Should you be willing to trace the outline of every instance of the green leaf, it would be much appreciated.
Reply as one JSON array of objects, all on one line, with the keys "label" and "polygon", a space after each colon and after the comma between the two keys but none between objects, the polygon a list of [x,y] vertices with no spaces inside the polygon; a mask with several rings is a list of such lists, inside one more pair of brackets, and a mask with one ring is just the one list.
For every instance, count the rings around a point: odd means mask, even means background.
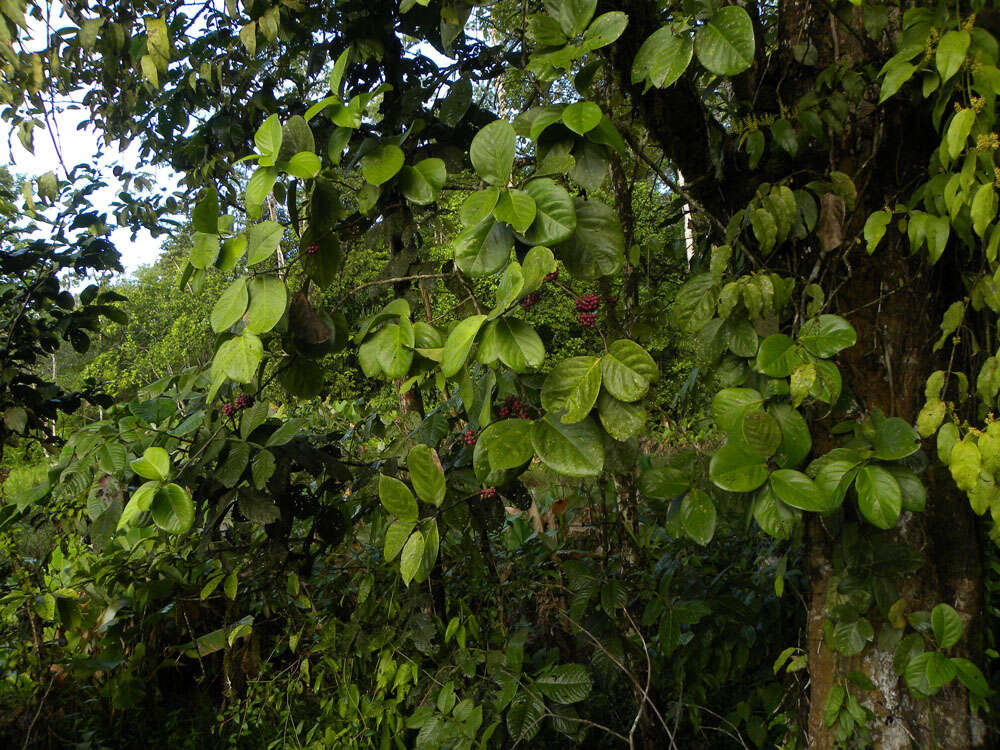
[{"label": "green leaf", "polygon": [[524,284],[524,279],[521,265],[516,261],[511,261],[504,270],[497,288],[494,307],[487,317],[492,320],[500,316],[518,299],[524,296],[522,292]]},{"label": "green leaf", "polygon": [[213,330],[218,333],[228,330],[233,325],[242,319],[247,307],[249,299],[246,278],[241,276],[231,283],[222,294],[213,307],[210,316],[210,323]]},{"label": "green leaf", "polygon": [[256,375],[256,371],[263,357],[263,346],[258,336],[248,331],[244,331],[242,335],[229,339],[222,344],[217,351],[213,363],[213,377],[220,373],[238,382],[247,383],[251,382]]},{"label": "green leaf", "polygon": [[304,420],[300,418],[295,418],[285,422],[269,436],[265,444],[268,447],[275,447],[287,444],[298,432],[302,427]]},{"label": "green leaf", "polygon": [[874,630],[868,620],[863,618],[851,621],[840,621],[832,629],[832,648],[845,656],[855,656],[863,650],[868,642],[872,641],[874,637]]},{"label": "green leaf", "polygon": [[494,218],[510,225],[515,232],[522,233],[526,231],[534,221],[536,213],[536,207],[534,199],[524,191],[508,188],[500,192],[498,200],[493,210]]},{"label": "green leaf", "polygon": [[578,422],[587,416],[596,402],[601,385],[602,375],[601,358],[590,356],[572,357],[557,364],[545,379],[541,392],[541,402],[544,409],[550,412],[563,412],[562,421],[566,423]]},{"label": "green leaf", "polygon": [[766,465],[760,457],[749,453],[734,444],[727,444],[713,454],[709,468],[709,477],[714,484],[724,490],[735,492],[747,492],[757,488],[767,480],[769,473]]},{"label": "green leaf", "polygon": [[444,471],[440,460],[436,451],[424,444],[418,444],[412,448],[407,457],[407,467],[409,471],[411,481],[418,497],[425,502],[439,507],[443,501],[447,490]]},{"label": "green leaf", "polygon": [[722,76],[732,76],[747,70],[753,63],[755,48],[755,39],[752,21],[746,11],[738,6],[731,5],[724,7],[714,14],[708,23],[699,29],[695,37],[695,52],[702,65],[712,73]]},{"label": "green leaf", "polygon": [[470,352],[476,336],[486,319],[487,315],[477,315],[465,319],[459,322],[448,335],[443,348],[441,363],[441,369],[445,377],[453,377],[463,368]]},{"label": "green leaf", "polygon": [[271,114],[264,122],[255,133],[254,140],[259,153],[270,159],[261,161],[261,166],[273,166],[282,144],[282,127],[277,114]]},{"label": "green leaf", "polygon": [[920,448],[918,432],[906,421],[897,417],[893,417],[881,421],[876,428],[872,441],[875,458],[888,461],[899,460],[915,453]]},{"label": "green leaf", "polygon": [[783,334],[773,334],[761,342],[753,368],[766,375],[779,378],[788,377],[803,361],[795,342],[788,336]]},{"label": "green leaf", "polygon": [[799,471],[788,469],[781,469],[774,472],[770,475],[769,485],[776,497],[787,505],[801,510],[821,512],[827,512],[832,510],[828,496],[807,476]]},{"label": "green leaf", "polygon": [[157,492],[162,485],[160,481],[149,481],[137,488],[124,508],[117,524],[117,530],[131,525],[132,520],[149,510]]},{"label": "green leaf", "polygon": [[661,500],[672,500],[685,492],[691,487],[691,482],[688,476],[678,468],[667,466],[647,470],[640,475],[638,485],[640,492],[649,497]]},{"label": "green leaf", "polygon": [[573,200],[564,188],[550,178],[540,178],[529,181],[523,189],[536,201],[536,219],[521,238],[524,243],[532,246],[536,245],[553,246],[563,242],[572,236],[576,228],[577,219]]},{"label": "green leaf", "polygon": [[397,519],[390,525],[386,531],[383,552],[386,562],[390,562],[396,558],[402,550],[404,545],[415,527],[415,523],[411,521],[405,521]]},{"label": "green leaf", "polygon": [[984,237],[987,229],[997,215],[997,197],[993,182],[983,184],[978,188],[973,198],[970,209],[970,213],[973,223],[973,229],[979,237]]},{"label": "green leaf", "polygon": [[477,448],[485,451],[490,469],[494,472],[520,468],[532,459],[534,452],[531,441],[532,424],[528,421],[516,418],[493,422],[481,433],[477,442]]},{"label": "green leaf", "polygon": [[272,190],[277,178],[277,171],[274,167],[260,166],[253,174],[247,184],[246,193],[247,214],[253,219],[259,218],[263,204]]},{"label": "green leaf", "polygon": [[989,694],[990,688],[981,670],[966,658],[955,657],[950,659],[959,679],[972,695],[981,698],[985,697]]},{"label": "green leaf", "polygon": [[193,244],[189,259],[190,264],[195,268],[200,269],[204,269],[215,263],[218,257],[220,248],[218,235],[199,232],[194,232],[192,239]]},{"label": "green leaf", "polygon": [[444,161],[438,158],[428,158],[417,163],[412,167],[406,166],[401,169],[399,183],[400,191],[407,200],[418,205],[428,205],[437,200],[447,180],[447,171]]},{"label": "green leaf", "polygon": [[482,276],[496,273],[508,262],[513,245],[513,236],[508,226],[489,217],[477,225],[464,229],[455,239],[453,244],[456,264],[468,276]]},{"label": "green leaf", "polygon": [[549,16],[556,20],[566,37],[572,38],[582,33],[590,23],[596,8],[597,0],[544,0],[544,7]]},{"label": "green leaf", "polygon": [[156,525],[162,530],[174,535],[186,533],[193,524],[195,516],[194,504],[189,494],[179,485],[171,483],[165,485],[157,491],[150,507],[151,514]]},{"label": "green leaf", "polygon": [[880,466],[870,465],[864,467],[859,471],[854,483],[858,494],[858,506],[863,516],[876,527],[886,530],[895,526],[902,508],[902,497],[900,487],[894,476]]},{"label": "green leaf", "polygon": [[618,11],[604,13],[595,19],[584,32],[581,46],[584,50],[591,51],[607,46],[617,40],[624,31],[628,23],[628,17],[626,13]]},{"label": "green leaf", "polygon": [[945,140],[949,156],[953,159],[957,158],[964,149],[977,115],[973,109],[969,108],[961,110],[953,116],[946,132]]},{"label": "green leaf", "polygon": [[471,227],[479,224],[493,213],[493,211],[499,200],[500,194],[500,188],[489,186],[484,189],[473,192],[464,200],[460,209],[460,218],[464,226]]},{"label": "green leaf", "polygon": [[779,427],[781,435],[781,442],[778,450],[774,457],[779,467],[784,468],[793,468],[806,458],[812,447],[812,440],[808,424],[799,412],[787,403],[778,403],[768,407],[767,411],[775,420]]},{"label": "green leaf", "polygon": [[153,446],[146,449],[141,457],[130,462],[130,466],[135,473],[144,479],[165,481],[168,477],[170,472],[170,462],[169,455],[165,449]]},{"label": "green leaf", "polygon": [[931,612],[931,626],[934,637],[940,649],[947,649],[959,642],[963,632],[963,626],[961,618],[955,609],[946,603],[938,603]]},{"label": "green leaf", "polygon": [[562,111],[561,118],[566,127],[579,135],[583,135],[597,127],[603,116],[600,107],[592,102],[580,101],[569,105]]},{"label": "green leaf", "polygon": [[686,533],[692,540],[703,546],[708,544],[714,536],[717,520],[717,511],[711,497],[706,493],[698,489],[694,489],[686,495],[681,504],[680,513],[681,522]]},{"label": "green leaf", "polygon": [[447,95],[440,108],[439,119],[445,126],[453,128],[462,120],[471,105],[473,90],[471,82],[467,77],[462,77],[451,85]]},{"label": "green leaf", "polygon": [[845,698],[846,690],[842,685],[834,684],[830,689],[827,696],[827,700],[824,709],[824,725],[831,728],[837,721]]},{"label": "green leaf", "polygon": [[764,410],[752,409],[744,412],[739,429],[735,435],[738,445],[748,452],[764,458],[770,457],[778,450],[782,438],[780,428],[776,420]]},{"label": "green leaf", "polygon": [[953,662],[939,652],[933,651],[918,654],[910,659],[906,666],[904,674],[907,685],[911,691],[921,695],[932,695],[936,693],[957,675],[957,669]]},{"label": "green leaf", "polygon": [[801,517],[801,512],[787,505],[777,498],[769,485],[764,485],[754,502],[753,511],[754,519],[764,532],[777,539],[787,539],[791,537]]},{"label": "green leaf", "polygon": [[664,26],[647,38],[636,55],[631,72],[631,80],[633,84],[645,81],[650,85],[660,88],[668,87],[678,80],[688,66],[693,56],[694,46],[692,39],[686,35],[680,36],[675,34],[670,26]]},{"label": "green leaf", "polygon": [[365,180],[371,185],[380,186],[397,175],[404,166],[405,157],[401,148],[393,144],[384,144],[377,146],[362,157],[360,161],[361,170]]},{"label": "green leaf", "polygon": [[560,704],[570,704],[584,700],[590,693],[592,686],[592,682],[585,668],[577,664],[566,664],[557,666],[537,677],[534,683],[535,687],[551,700]]},{"label": "green leaf", "polygon": [[523,283],[520,296],[524,297],[540,288],[544,282],[546,276],[556,270],[557,266],[553,253],[548,247],[538,246],[530,249],[525,256],[522,266]]},{"label": "green leaf", "polygon": [[542,364],[545,356],[545,351],[543,342],[533,327],[521,319],[505,317],[494,321],[497,352],[501,361],[515,372],[525,372]]},{"label": "green leaf", "polygon": [[192,213],[192,228],[196,231],[208,234],[218,234],[219,212],[218,195],[215,187],[209,187],[204,190],[201,200],[196,205]]},{"label": "green leaf", "polygon": [[971,40],[970,32],[964,30],[950,30],[943,35],[938,43],[935,58],[935,64],[940,74],[942,83],[946,82],[957,73],[965,59]]},{"label": "green leaf", "polygon": [[536,454],[545,465],[560,474],[575,477],[597,476],[604,467],[604,449],[601,431],[590,418],[571,424],[565,424],[554,415],[549,414],[534,423],[531,435],[531,441]]},{"label": "green leaf", "polygon": [[516,151],[515,146],[516,134],[512,126],[506,120],[497,120],[481,128],[473,139],[469,149],[469,156],[475,170],[487,183],[505,188],[510,180]]},{"label": "green leaf", "polygon": [[867,251],[870,256],[872,254],[883,237],[892,217],[892,213],[882,209],[871,214],[866,221],[863,232],[867,245]]},{"label": "green leaf", "polygon": [[308,151],[304,151],[292,156],[288,161],[284,163],[284,171],[293,176],[303,179],[311,179],[317,175],[321,167],[321,162],[319,158],[315,153]]},{"label": "green leaf", "polygon": [[247,242],[247,238],[245,234],[241,233],[223,241],[220,252],[216,260],[216,267],[225,274],[229,274],[233,272],[238,262],[246,252]]},{"label": "green leaf", "polygon": [[720,430],[728,434],[734,434],[739,430],[744,414],[749,410],[756,410],[763,407],[763,398],[757,390],[743,388],[727,388],[719,391],[713,399],[711,407],[712,416]]},{"label": "green leaf", "polygon": [[802,327],[798,336],[799,343],[808,351],[817,357],[830,358],[843,349],[853,346],[857,340],[857,334],[853,327],[844,319],[836,315],[824,314],[808,320]]},{"label": "green leaf", "polygon": [[598,398],[597,404],[600,421],[606,432],[618,441],[625,441],[637,435],[645,425],[647,417],[646,409],[639,404],[622,402],[603,390]]},{"label": "green leaf", "polygon": [[894,95],[912,76],[916,70],[917,66],[901,61],[897,61],[891,65],[886,72],[881,88],[880,92],[879,105],[887,99]]},{"label": "green leaf", "polygon": [[264,221],[250,226],[247,235],[247,261],[249,265],[254,265],[272,256],[279,246],[284,233],[284,227],[275,221]]},{"label": "green leaf", "polygon": [[650,384],[658,379],[658,367],[647,351],[635,342],[627,339],[620,339],[609,345],[608,352],[601,360],[602,373],[604,386],[611,395],[622,401],[631,402],[642,398],[648,390]]},{"label": "green leaf", "polygon": [[592,280],[616,274],[622,267],[624,260],[624,237],[620,223],[614,211],[607,205],[598,201],[575,199],[574,206],[576,225],[574,233],[557,249],[560,258],[574,277],[583,280]]},{"label": "green leaf", "polygon": [[260,334],[270,331],[280,320],[285,312],[287,304],[287,289],[284,281],[274,274],[267,274],[254,277],[249,283],[249,290],[250,302],[246,312],[247,322],[247,329],[255,333]]},{"label": "green leaf", "polygon": [[379,476],[379,499],[387,511],[404,521],[415,523],[418,517],[418,509],[416,500],[407,486],[402,482],[394,478],[384,475]]},{"label": "green leaf", "polygon": [[417,573],[423,560],[425,542],[423,534],[419,530],[413,532],[404,546],[401,554],[400,567],[400,571],[403,582],[407,587]]}]

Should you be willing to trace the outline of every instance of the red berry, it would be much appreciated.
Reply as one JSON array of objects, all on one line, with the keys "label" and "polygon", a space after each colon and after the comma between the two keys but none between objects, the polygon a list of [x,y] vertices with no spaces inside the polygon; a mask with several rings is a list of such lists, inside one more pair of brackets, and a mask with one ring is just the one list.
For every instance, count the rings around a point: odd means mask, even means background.
[{"label": "red berry", "polygon": [[222,413],[226,418],[234,416],[236,412],[236,408],[235,404],[231,402],[226,402],[222,407]]},{"label": "red berry", "polygon": [[527,311],[531,309],[537,302],[540,296],[539,292],[535,291],[526,296],[520,303],[523,309]]},{"label": "red berry", "polygon": [[557,269],[550,273],[546,275],[544,281],[548,282],[556,280],[559,276],[559,272],[557,267]]},{"label": "red berry", "polygon": [[314,243],[307,246],[306,251],[307,254],[312,255],[319,251],[319,245]]},{"label": "red berry", "polygon": [[243,410],[252,407],[254,404],[254,399],[251,395],[245,394],[241,394],[235,399],[234,405],[237,410]]},{"label": "red berry", "polygon": [[487,487],[482,489],[480,493],[481,497],[487,499],[496,497],[496,487]]},{"label": "red berry", "polygon": [[596,320],[596,315],[592,313],[588,312],[580,312],[578,318],[581,325],[585,327],[591,327]]},{"label": "red berry", "polygon": [[462,437],[463,442],[467,445],[471,446],[475,444],[477,439],[475,434],[470,427],[463,432]]}]

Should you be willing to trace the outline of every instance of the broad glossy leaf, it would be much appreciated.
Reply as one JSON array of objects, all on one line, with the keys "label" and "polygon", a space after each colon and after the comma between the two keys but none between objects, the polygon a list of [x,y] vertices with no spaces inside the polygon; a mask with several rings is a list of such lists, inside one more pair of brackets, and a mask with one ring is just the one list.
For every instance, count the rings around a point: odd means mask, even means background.
[{"label": "broad glossy leaf", "polygon": [[195,516],[194,504],[189,494],[179,485],[171,483],[165,485],[158,490],[150,506],[150,511],[155,524],[162,530],[174,535],[186,533],[193,524]]},{"label": "broad glossy leaf", "polygon": [[755,370],[771,377],[788,377],[803,361],[795,342],[785,334],[773,334],[761,342],[754,365]]},{"label": "broad glossy leaf", "polygon": [[946,82],[957,73],[965,59],[972,38],[967,30],[950,30],[943,35],[938,43],[935,56],[936,66],[940,74],[942,83]]},{"label": "broad glossy leaf", "polygon": [[365,181],[372,185],[380,186],[397,175],[404,165],[405,157],[402,149],[393,144],[384,144],[377,146],[360,159],[360,165]]},{"label": "broad glossy leaf", "polygon": [[779,448],[782,438],[781,431],[777,422],[769,413],[760,409],[749,409],[744,412],[737,431],[734,436],[740,447],[749,452],[765,458],[772,456]]},{"label": "broad glossy leaf", "polygon": [[602,432],[590,418],[571,424],[565,424],[555,415],[549,414],[535,422],[531,434],[531,441],[536,454],[546,466],[560,474],[577,477],[597,476],[604,467],[604,450]]},{"label": "broad glossy leaf", "polygon": [[681,522],[686,533],[691,539],[703,546],[709,543],[714,535],[717,521],[717,513],[715,505],[710,496],[702,490],[694,489],[687,494],[681,504],[680,513]]},{"label": "broad glossy leaf", "polygon": [[531,421],[515,418],[502,420],[491,424],[480,434],[477,445],[481,444],[486,453],[491,471],[500,471],[519,468],[532,459],[534,452],[531,443]]},{"label": "broad glossy leaf", "polygon": [[496,273],[508,262],[513,245],[513,236],[508,226],[489,217],[477,225],[464,229],[454,240],[455,261],[461,270],[469,276],[481,276]]},{"label": "broad glossy leaf", "polygon": [[778,499],[769,485],[764,485],[754,502],[753,511],[754,519],[764,532],[777,539],[787,539],[791,537],[798,523],[801,519],[801,512]]},{"label": "broad glossy leaf", "polygon": [[575,232],[556,249],[560,258],[574,277],[585,280],[593,280],[618,273],[624,261],[624,237],[617,215],[609,206],[601,202],[577,199],[573,202],[576,221]]},{"label": "broad glossy leaf", "polygon": [[598,0],[544,0],[543,4],[548,15],[557,21],[565,36],[571,38],[581,34],[587,27],[593,17]]},{"label": "broad glossy leaf", "polygon": [[879,466],[869,465],[860,469],[855,480],[855,485],[858,495],[858,506],[863,516],[871,523],[880,529],[889,529],[895,526],[902,508],[902,497],[900,487],[893,475]]},{"label": "broad glossy leaf", "polygon": [[807,423],[800,413],[790,405],[785,403],[778,403],[768,407],[767,412],[777,421],[781,434],[781,441],[780,446],[775,456],[775,460],[780,468],[793,468],[803,461],[812,448],[811,434]]},{"label": "broad glossy leaf", "polygon": [[447,171],[444,161],[438,158],[429,158],[421,161],[412,166],[403,167],[400,173],[399,187],[401,192],[406,199],[418,205],[428,205],[437,200],[447,180]]},{"label": "broad glossy leaf", "polygon": [[497,202],[493,210],[493,215],[496,220],[509,224],[515,232],[522,233],[527,230],[534,220],[536,213],[536,208],[534,200],[527,192],[510,188],[501,191]]},{"label": "broad glossy leaf", "polygon": [[748,453],[735,444],[727,444],[713,454],[709,468],[709,476],[713,483],[722,489],[733,492],[748,492],[759,487],[767,480],[769,473],[766,465],[761,457]]},{"label": "broad glossy leaf", "polygon": [[875,457],[885,461],[899,460],[915,453],[920,447],[919,436],[915,429],[906,421],[897,417],[892,417],[883,420],[876,428],[872,441]]},{"label": "broad glossy leaf", "polygon": [[854,345],[857,340],[857,334],[853,327],[844,319],[836,315],[824,314],[807,321],[802,327],[798,336],[799,343],[808,351],[817,357],[830,358],[840,351]]},{"label": "broad glossy leaf", "polygon": [[473,192],[464,200],[460,210],[460,216],[463,226],[470,227],[477,225],[491,215],[500,197],[500,188],[489,186],[484,189]]},{"label": "broad glossy leaf", "polygon": [[647,413],[644,407],[636,403],[626,403],[615,398],[603,390],[597,400],[598,413],[600,421],[606,432],[618,441],[625,441],[639,434],[645,425]]},{"label": "broad glossy leaf", "polygon": [[231,338],[224,342],[217,351],[213,363],[213,375],[220,372],[231,379],[243,383],[248,383],[252,381],[256,374],[257,369],[263,357],[263,346],[258,336],[248,331],[244,331],[242,335]]},{"label": "broad glossy leaf", "polygon": [[415,526],[415,522],[397,519],[390,525],[386,531],[383,552],[386,562],[391,562],[399,555]]},{"label": "broad glossy leaf", "polygon": [[146,449],[140,458],[131,461],[130,466],[135,473],[144,479],[165,481],[169,477],[170,463],[169,455],[166,450],[160,447],[153,446]]},{"label": "broad glossy leaf", "polygon": [[728,434],[734,434],[739,428],[742,422],[743,415],[750,409],[760,409],[763,405],[763,397],[758,391],[746,388],[727,388],[719,391],[713,399],[711,407],[712,414],[718,428]]},{"label": "broad glossy leaf", "polygon": [[271,257],[278,248],[284,232],[284,227],[275,221],[265,221],[251,226],[247,234],[247,263],[253,265]]},{"label": "broad glossy leaf", "polygon": [[934,637],[939,647],[945,649],[952,647],[960,640],[964,629],[961,618],[955,609],[946,603],[938,603],[931,612],[931,626]]},{"label": "broad glossy leaf", "polygon": [[470,352],[476,336],[486,319],[487,315],[477,315],[466,318],[458,323],[449,334],[445,342],[442,354],[441,369],[445,377],[453,377],[463,368]]},{"label": "broad glossy leaf", "polygon": [[708,23],[698,29],[695,38],[695,51],[700,63],[712,73],[722,76],[732,76],[747,70],[753,62],[755,49],[755,39],[753,25],[748,13],[741,6],[731,5],[722,8],[713,15]]},{"label": "broad glossy leaf", "polygon": [[601,359],[593,356],[572,357],[557,364],[545,379],[541,393],[541,402],[544,409],[550,412],[562,412],[562,421],[568,423],[580,421],[588,415],[597,400],[601,385],[602,373]]},{"label": "broad glossy leaf", "polygon": [[556,270],[557,266],[554,255],[548,247],[538,246],[530,249],[525,256],[522,266],[523,283],[521,296],[525,296],[539,289],[544,282],[546,276]]},{"label": "broad glossy leaf", "polygon": [[562,111],[561,118],[566,127],[579,135],[583,135],[597,127],[603,116],[600,107],[592,102],[580,101],[569,105]]},{"label": "broad glossy leaf", "polygon": [[690,489],[691,483],[690,478],[678,468],[670,466],[648,469],[640,475],[638,483],[639,490],[649,497],[661,500],[670,500],[679,496]]},{"label": "broad glossy leaf", "polygon": [[516,372],[525,372],[541,365],[545,356],[545,349],[541,339],[533,327],[521,319],[505,317],[495,321],[495,333],[498,356],[503,363]]},{"label": "broad glossy leaf", "polygon": [[576,229],[577,219],[573,200],[564,188],[550,178],[539,178],[525,184],[524,190],[535,200],[536,206],[535,220],[522,237],[525,244],[551,246],[561,243],[570,238]]},{"label": "broad glossy leaf", "polygon": [[223,292],[213,307],[210,316],[210,323],[213,330],[218,333],[228,330],[232,326],[241,319],[246,311],[249,299],[246,278],[241,276],[231,283]]},{"label": "broad glossy leaf", "polygon": [[255,333],[260,334],[270,331],[281,319],[285,312],[287,305],[287,289],[284,282],[276,275],[270,274],[256,276],[250,280],[248,287],[249,295],[249,306],[246,311],[247,329]]},{"label": "broad glossy leaf", "polygon": [[423,444],[418,444],[411,449],[407,457],[407,467],[410,474],[410,480],[418,497],[423,501],[439,507],[444,499],[447,489],[444,471],[439,458],[435,450]]},{"label": "broad glossy leaf", "polygon": [[385,509],[400,519],[409,522],[416,522],[418,515],[417,502],[409,488],[402,482],[392,477],[380,474],[379,483],[379,494],[380,500]]},{"label": "broad glossy leaf", "polygon": [[205,269],[215,263],[218,257],[220,248],[218,235],[199,232],[194,232],[192,238],[193,244],[189,259],[190,264],[195,268],[200,269]]},{"label": "broad glossy leaf", "polygon": [[537,678],[534,684],[546,697],[560,704],[571,704],[585,699],[589,694],[593,683],[583,665],[573,664],[558,665]]},{"label": "broad glossy leaf", "polygon": [[771,473],[769,485],[776,497],[787,505],[801,510],[821,512],[827,512],[831,510],[829,497],[807,475],[795,470],[781,469]]},{"label": "broad glossy leaf", "polygon": [[628,339],[619,339],[611,344],[601,361],[604,386],[611,395],[620,400],[628,402],[636,401],[646,394],[650,384],[658,378],[658,367],[649,353],[638,344]]},{"label": "broad glossy leaf", "polygon": [[505,188],[510,180],[516,151],[515,146],[516,134],[512,126],[506,120],[497,120],[481,128],[473,139],[469,149],[470,159],[476,171],[487,183]]},{"label": "broad glossy leaf", "polygon": [[400,571],[403,582],[408,586],[417,573],[423,560],[425,541],[422,533],[418,530],[413,532],[403,547],[400,560]]},{"label": "broad glossy leaf", "polygon": [[660,88],[668,87],[678,80],[688,66],[693,56],[694,45],[690,35],[677,35],[670,26],[664,26],[647,38],[636,55],[631,72],[631,83],[646,81],[648,85]]}]

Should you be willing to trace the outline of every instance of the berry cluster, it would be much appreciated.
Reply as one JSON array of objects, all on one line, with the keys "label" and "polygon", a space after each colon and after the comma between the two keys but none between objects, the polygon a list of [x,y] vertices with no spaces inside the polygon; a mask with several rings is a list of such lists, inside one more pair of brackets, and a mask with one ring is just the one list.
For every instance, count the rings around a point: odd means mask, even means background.
[{"label": "berry cluster", "polygon": [[578,319],[581,325],[585,327],[589,327],[593,325],[596,320],[596,312],[599,308],[601,303],[597,294],[589,293],[577,299],[575,304],[578,311]]},{"label": "berry cluster", "polygon": [[545,276],[544,279],[547,282],[558,280],[559,274],[558,267],[557,269],[550,273]]},{"label": "berry cluster", "polygon": [[496,497],[497,491],[495,487],[485,487],[480,492],[480,496],[485,499],[491,499]]},{"label": "berry cluster", "polygon": [[537,302],[540,296],[540,291],[536,291],[529,294],[519,302],[525,311],[530,310]]},{"label": "berry cluster", "polygon": [[232,402],[226,402],[221,409],[223,416],[229,418],[234,416],[239,411],[247,409],[253,406],[255,402],[253,396],[246,394],[241,394]]},{"label": "berry cluster", "polygon": [[318,252],[319,248],[318,244],[314,243],[307,246],[306,251],[307,255],[312,255]]},{"label": "berry cluster", "polygon": [[467,428],[462,434],[462,440],[464,444],[470,446],[475,445],[477,440],[476,436],[474,432],[471,428]]},{"label": "berry cluster", "polygon": [[524,419],[529,419],[529,415],[527,409],[527,404],[522,400],[515,396],[510,396],[505,399],[503,404],[497,410],[498,416],[502,419],[513,417]]}]

